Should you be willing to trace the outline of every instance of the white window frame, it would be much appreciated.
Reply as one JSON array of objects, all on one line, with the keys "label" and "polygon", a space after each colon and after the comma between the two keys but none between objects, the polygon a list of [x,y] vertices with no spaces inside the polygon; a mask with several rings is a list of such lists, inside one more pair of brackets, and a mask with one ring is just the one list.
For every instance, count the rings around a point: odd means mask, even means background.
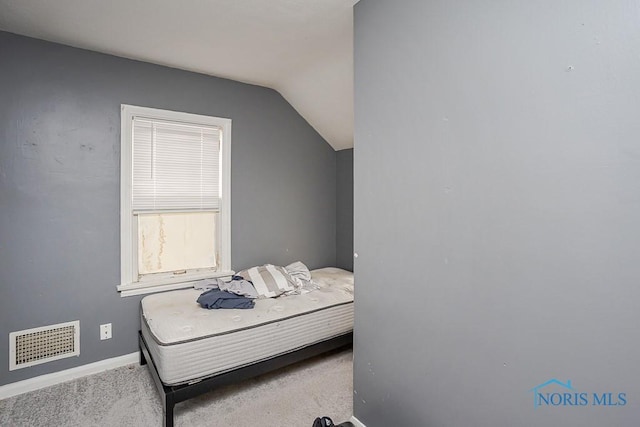
[{"label": "white window frame", "polygon": [[[121,109],[121,189],[120,229],[121,247],[121,283],[116,287],[122,297],[189,287],[197,280],[216,277],[227,277],[234,273],[231,268],[231,119],[207,116],[122,104]],[[221,194],[220,208],[216,224],[219,263],[216,271],[208,269],[176,275],[172,273],[154,274],[149,278],[138,279],[138,249],[137,240],[138,232],[131,201],[132,187],[132,125],[134,117],[142,117],[153,119],[216,127],[221,128]]]}]

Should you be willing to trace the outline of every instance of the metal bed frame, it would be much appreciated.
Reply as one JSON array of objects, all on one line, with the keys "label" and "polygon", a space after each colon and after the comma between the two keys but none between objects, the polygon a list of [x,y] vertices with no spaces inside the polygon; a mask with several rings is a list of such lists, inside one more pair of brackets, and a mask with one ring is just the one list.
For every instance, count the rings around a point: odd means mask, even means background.
[{"label": "metal bed frame", "polygon": [[200,395],[216,388],[255,377],[339,348],[351,345],[353,341],[353,333],[351,332],[283,354],[226,372],[209,377],[195,383],[171,386],[164,384],[160,378],[154,362],[149,352],[147,344],[140,330],[139,332],[140,364],[144,365],[148,363],[150,372],[160,395],[163,406],[163,426],[168,427],[173,427],[174,415],[174,406],[178,403]]}]

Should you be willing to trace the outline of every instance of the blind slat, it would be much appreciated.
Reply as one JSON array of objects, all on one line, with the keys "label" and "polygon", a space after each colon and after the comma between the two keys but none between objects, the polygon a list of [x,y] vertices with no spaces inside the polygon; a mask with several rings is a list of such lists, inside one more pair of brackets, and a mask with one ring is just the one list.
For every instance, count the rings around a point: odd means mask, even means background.
[{"label": "blind slat", "polygon": [[220,129],[213,127],[196,125],[135,117],[133,121],[133,161],[132,210],[173,209],[220,209],[220,190]]}]

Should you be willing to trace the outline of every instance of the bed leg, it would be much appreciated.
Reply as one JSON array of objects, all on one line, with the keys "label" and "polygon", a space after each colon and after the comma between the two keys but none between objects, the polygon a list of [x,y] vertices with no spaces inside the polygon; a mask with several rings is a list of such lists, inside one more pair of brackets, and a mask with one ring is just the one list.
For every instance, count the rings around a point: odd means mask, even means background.
[{"label": "bed leg", "polygon": [[164,415],[164,424],[163,422],[164,427],[174,427],[174,409],[175,403],[172,395],[165,395],[163,403]]},{"label": "bed leg", "polygon": [[140,349],[139,360],[141,366],[143,366],[147,364],[147,362],[144,356],[142,349]]}]

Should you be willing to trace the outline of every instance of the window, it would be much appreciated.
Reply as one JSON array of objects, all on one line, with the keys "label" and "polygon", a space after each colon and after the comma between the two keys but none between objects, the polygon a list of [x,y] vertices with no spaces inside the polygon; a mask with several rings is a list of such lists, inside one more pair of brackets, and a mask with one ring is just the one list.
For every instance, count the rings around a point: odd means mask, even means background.
[{"label": "window", "polygon": [[121,283],[118,288],[122,296],[126,296],[190,286],[193,281],[205,278],[227,276],[231,274],[230,245],[230,148],[231,120],[127,105],[122,105],[121,122]]}]

